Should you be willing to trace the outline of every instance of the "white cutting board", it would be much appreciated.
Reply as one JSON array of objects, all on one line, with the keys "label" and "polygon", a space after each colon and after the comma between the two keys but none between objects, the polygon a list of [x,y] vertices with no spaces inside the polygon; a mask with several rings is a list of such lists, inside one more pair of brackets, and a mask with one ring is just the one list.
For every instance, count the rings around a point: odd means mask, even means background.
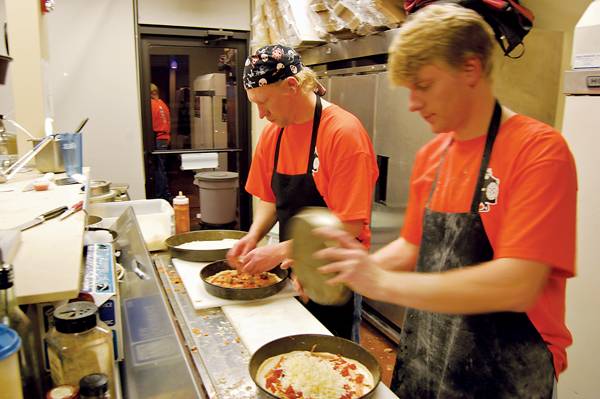
[{"label": "white cutting board", "polygon": [[208,293],[200,276],[201,270],[211,262],[193,262],[181,260],[173,257],[171,260],[179,275],[183,283],[194,308],[197,310],[223,306],[228,305],[245,303],[259,301],[263,302],[271,300],[275,298],[280,298],[293,297],[297,294],[289,280],[281,291],[270,297],[258,300],[249,301],[247,300],[229,300],[216,297]]},{"label": "white cutting board", "polygon": [[285,336],[300,334],[318,334],[333,335],[294,298],[282,298],[270,302],[242,304],[223,306],[222,309],[250,353],[254,353],[259,348],[266,343]]}]

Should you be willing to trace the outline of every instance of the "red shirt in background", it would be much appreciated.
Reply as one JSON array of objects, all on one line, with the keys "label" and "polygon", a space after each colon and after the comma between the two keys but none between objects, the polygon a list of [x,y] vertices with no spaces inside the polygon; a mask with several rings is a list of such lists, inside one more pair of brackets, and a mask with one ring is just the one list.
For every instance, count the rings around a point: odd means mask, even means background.
[{"label": "red shirt in background", "polygon": [[[577,180],[573,157],[563,137],[550,126],[525,116],[515,115],[502,124],[492,151],[489,167],[499,182],[496,204],[489,204],[489,210],[480,213],[486,233],[494,251],[494,258],[516,258],[542,262],[553,268],[548,281],[536,304],[526,313],[553,354],[556,376],[567,367],[566,347],[572,343],[572,338],[565,324],[565,294],[566,278],[573,277],[575,270],[576,208]],[[462,141],[454,140],[448,150],[429,207],[433,211],[454,212],[468,212],[473,196],[486,138],[482,136],[471,140]],[[419,245],[421,240],[423,212],[442,152],[452,138],[452,132],[439,135],[418,152],[411,177],[409,201],[402,236],[411,243]]]},{"label": "red shirt in background", "polygon": [[[318,170],[312,173],[316,186],[331,211],[342,221],[363,220],[363,228],[358,238],[368,247],[370,240],[370,231],[369,227],[374,188],[378,175],[376,159],[371,142],[365,129],[356,117],[338,106],[332,104],[323,110],[316,145],[319,163]],[[270,122],[262,132],[254,154],[246,186],[246,191],[264,201],[275,202],[275,196],[271,188],[276,142],[281,128]],[[312,126],[313,120],[302,124],[289,126],[285,128],[281,142],[277,172],[291,175],[306,173],[310,147]]]},{"label": "red shirt in background", "polygon": [[161,140],[170,140],[170,112],[168,106],[160,99],[151,99],[152,123],[152,128],[156,135],[156,139]]}]

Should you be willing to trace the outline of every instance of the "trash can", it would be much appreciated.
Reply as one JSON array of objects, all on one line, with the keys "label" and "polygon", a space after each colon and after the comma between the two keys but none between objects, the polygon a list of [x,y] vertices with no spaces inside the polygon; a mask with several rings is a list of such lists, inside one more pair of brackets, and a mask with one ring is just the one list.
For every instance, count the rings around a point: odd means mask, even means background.
[{"label": "trash can", "polygon": [[231,223],[236,220],[237,200],[237,191],[239,184],[239,176],[237,172],[219,171],[210,171],[196,173],[194,182],[199,188],[201,220],[205,223],[215,225],[219,225]]}]

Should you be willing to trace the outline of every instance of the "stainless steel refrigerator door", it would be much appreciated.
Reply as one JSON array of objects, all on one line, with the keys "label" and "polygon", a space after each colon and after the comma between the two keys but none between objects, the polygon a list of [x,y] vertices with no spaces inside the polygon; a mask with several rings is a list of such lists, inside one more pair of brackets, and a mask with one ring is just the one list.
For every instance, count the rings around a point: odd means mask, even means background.
[{"label": "stainless steel refrigerator door", "polygon": [[361,120],[371,139],[373,138],[374,125],[373,124],[374,116],[376,81],[377,78],[375,74],[368,74],[366,75],[353,75],[331,76],[329,80],[329,97],[331,102],[342,107],[353,114]]}]

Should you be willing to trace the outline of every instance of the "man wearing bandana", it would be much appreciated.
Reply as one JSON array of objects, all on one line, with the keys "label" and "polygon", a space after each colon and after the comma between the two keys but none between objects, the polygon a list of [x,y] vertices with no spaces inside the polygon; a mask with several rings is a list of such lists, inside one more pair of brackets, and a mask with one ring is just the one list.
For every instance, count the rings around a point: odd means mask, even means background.
[{"label": "man wearing bandana", "polygon": [[[257,105],[260,118],[265,118],[270,122],[263,131],[258,141],[245,189],[259,199],[250,231],[227,253],[229,261],[243,271],[254,273],[270,270],[286,259],[290,250],[287,227],[290,218],[303,208],[309,206],[327,207],[344,223],[346,230],[367,248],[370,241],[369,227],[373,192],[378,173],[375,155],[366,130],[356,117],[338,106],[321,99],[325,90],[317,80],[314,72],[302,64],[299,54],[291,48],[280,45],[270,45],[259,49],[246,60],[243,79],[249,100]],[[356,296],[343,306],[323,306],[310,301],[305,305],[334,335],[357,340],[360,309],[360,297]],[[256,248],[257,244],[270,230],[279,221],[280,244]]]}]

